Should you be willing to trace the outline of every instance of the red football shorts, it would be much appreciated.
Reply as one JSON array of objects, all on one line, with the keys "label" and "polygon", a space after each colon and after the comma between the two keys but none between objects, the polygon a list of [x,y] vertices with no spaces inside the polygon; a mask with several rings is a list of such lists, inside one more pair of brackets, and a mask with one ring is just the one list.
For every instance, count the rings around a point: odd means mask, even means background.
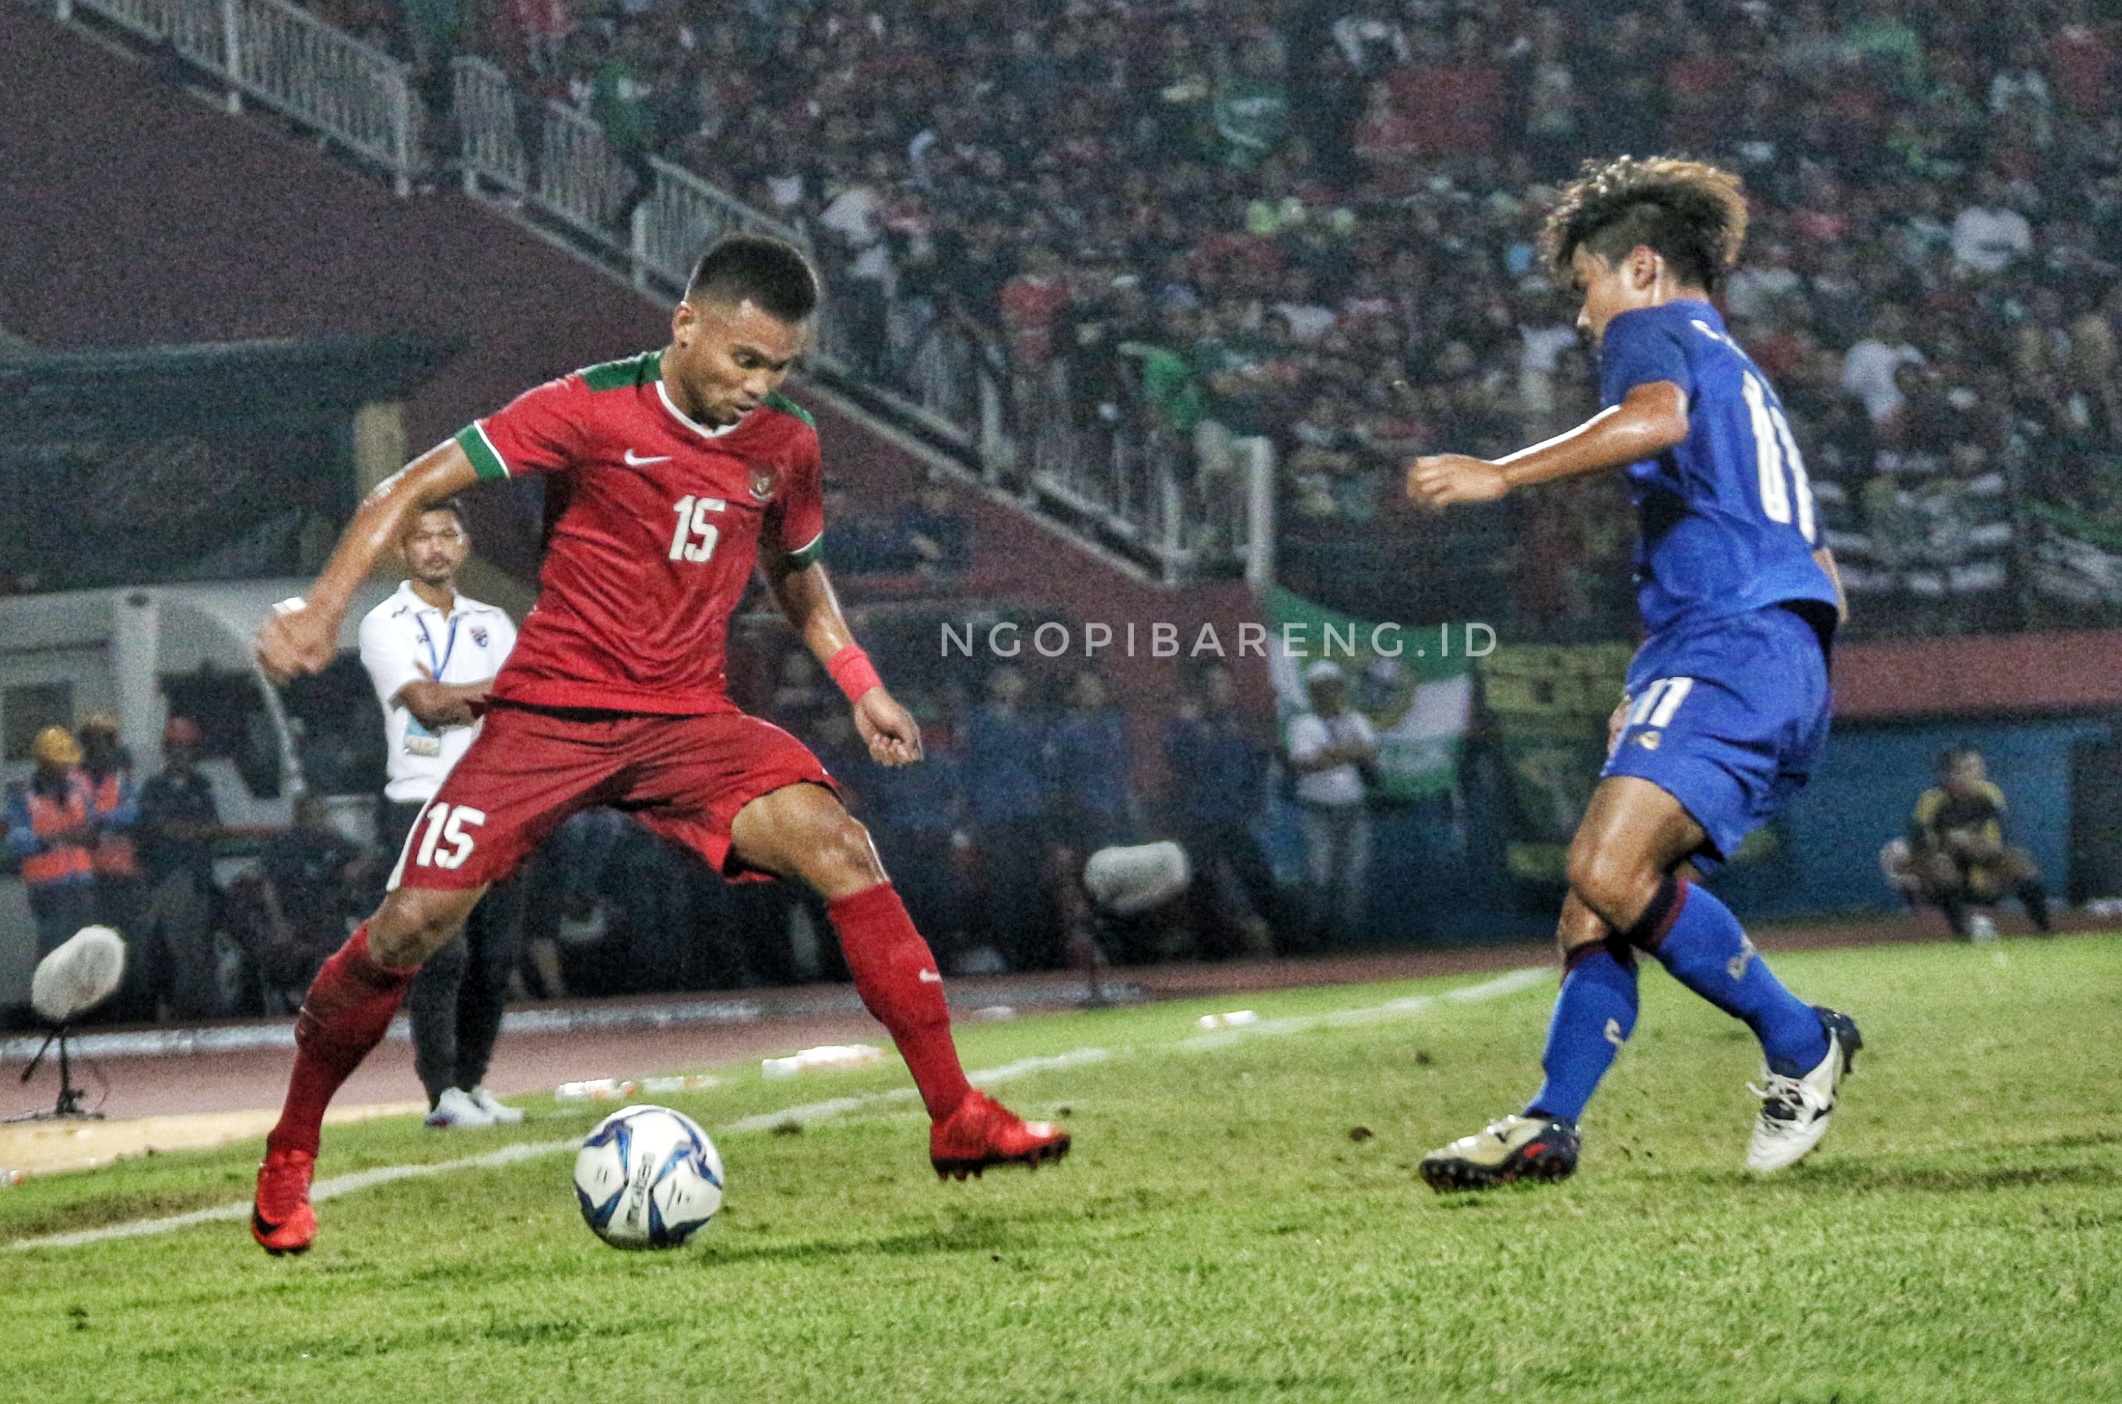
[{"label": "red football shorts", "polygon": [[731,825],[745,803],[791,784],[807,782],[838,788],[805,745],[771,723],[737,712],[681,716],[553,710],[496,704],[485,713],[483,729],[413,825],[389,885],[464,890],[504,879],[567,818],[586,807],[609,806],[632,814],[648,828],[693,850],[728,878],[757,879],[768,875],[730,865]]}]

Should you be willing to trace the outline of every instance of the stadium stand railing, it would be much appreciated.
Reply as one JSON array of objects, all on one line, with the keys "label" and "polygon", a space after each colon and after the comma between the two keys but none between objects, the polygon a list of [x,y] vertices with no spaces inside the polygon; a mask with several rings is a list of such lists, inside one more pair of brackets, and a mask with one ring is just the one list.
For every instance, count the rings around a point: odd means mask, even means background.
[{"label": "stadium stand railing", "polygon": [[59,0],[54,9],[62,22],[86,13],[153,44],[164,46],[226,87],[231,111],[240,111],[244,99],[255,101],[311,127],[387,173],[400,195],[411,193],[419,164],[422,110],[414,95],[411,67],[282,0]]},{"label": "stadium stand railing", "polygon": [[[1191,446],[1127,426],[1088,426],[1060,374],[1012,386],[1005,358],[981,331],[919,299],[886,293],[881,346],[865,345],[846,315],[847,298],[830,300],[819,340],[824,369],[1031,507],[1082,532],[1159,579],[1172,583],[1245,567],[1256,534],[1248,525],[1255,500],[1245,473],[1191,464]],[[837,268],[803,231],[766,216],[697,175],[654,156],[623,151],[593,120],[570,106],[523,97],[497,65],[462,55],[453,61],[453,101],[461,178],[468,195],[501,197],[519,214],[563,233],[571,246],[621,272],[643,293],[672,297],[681,293],[698,250],[724,234],[748,231],[781,236],[810,250],[842,290],[853,275]]]},{"label": "stadium stand railing", "polygon": [[[528,97],[486,59],[460,55],[452,62],[449,121],[456,134],[455,163],[467,194],[489,198],[655,297],[677,296],[700,249],[725,233],[749,230],[787,238],[817,254],[839,296],[829,300],[817,361],[831,378],[1036,512],[1087,538],[1151,578],[1170,583],[1257,569],[1267,524],[1251,525],[1264,494],[1250,490],[1248,474],[1193,462],[1193,447],[1129,422],[1108,425],[1076,403],[1058,376],[1014,383],[1006,355],[986,331],[917,297],[886,293],[881,347],[850,325],[846,292],[853,277],[801,230],[772,219],[711,183],[654,155],[622,149],[587,115],[567,105]],[[412,67],[281,0],[55,0],[61,21],[96,20],[173,54],[226,90],[232,113],[250,99],[303,124],[385,173],[402,196],[435,173],[422,128],[428,116]]]},{"label": "stadium stand railing", "polygon": [[1258,587],[1272,581],[1276,452],[1271,438],[1232,435],[1211,424],[1190,439],[1125,423],[1105,424],[1083,414],[1068,384],[1065,362],[1049,367],[1036,386],[1027,441],[1025,488],[1042,510],[1112,538],[1107,545],[1148,558],[1167,582],[1240,571]]}]

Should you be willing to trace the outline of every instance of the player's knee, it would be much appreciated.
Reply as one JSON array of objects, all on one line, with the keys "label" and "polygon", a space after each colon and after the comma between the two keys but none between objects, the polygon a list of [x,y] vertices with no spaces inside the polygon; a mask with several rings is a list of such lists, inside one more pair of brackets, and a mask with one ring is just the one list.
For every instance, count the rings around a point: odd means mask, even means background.
[{"label": "player's knee", "polygon": [[1573,845],[1568,857],[1567,878],[1570,890],[1590,913],[1615,931],[1625,931],[1656,892],[1661,875],[1644,864],[1614,855],[1602,846],[1580,842]]},{"label": "player's knee", "polygon": [[368,944],[372,958],[386,967],[401,968],[422,964],[460,931],[470,911],[476,904],[480,893],[429,889],[399,888],[388,895],[382,908],[369,924]]},{"label": "player's knee", "polygon": [[867,826],[844,812],[821,827],[814,857],[813,882],[821,890],[835,897],[864,889],[884,880],[885,876]]}]

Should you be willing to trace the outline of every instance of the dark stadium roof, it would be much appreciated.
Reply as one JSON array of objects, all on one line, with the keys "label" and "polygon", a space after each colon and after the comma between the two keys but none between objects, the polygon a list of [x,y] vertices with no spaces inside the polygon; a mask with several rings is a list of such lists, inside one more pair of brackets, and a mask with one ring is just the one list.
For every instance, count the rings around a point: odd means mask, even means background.
[{"label": "dark stadium roof", "polygon": [[0,358],[0,432],[35,432],[61,424],[196,429],[223,422],[255,423],[262,418],[290,421],[338,421],[366,403],[401,400],[443,367],[461,349],[456,342],[433,337],[391,336],[304,341],[273,340]]}]

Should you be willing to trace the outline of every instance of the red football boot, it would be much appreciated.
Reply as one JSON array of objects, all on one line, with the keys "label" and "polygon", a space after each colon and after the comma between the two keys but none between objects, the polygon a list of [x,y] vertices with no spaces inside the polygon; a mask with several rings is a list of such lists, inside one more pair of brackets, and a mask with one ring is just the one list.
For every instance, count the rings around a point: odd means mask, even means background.
[{"label": "red football boot", "polygon": [[254,1238],[272,1255],[298,1254],[309,1249],[317,1234],[317,1221],[309,1200],[315,1155],[302,1151],[269,1152],[259,1171],[251,1227]]},{"label": "red football boot", "polygon": [[950,1117],[932,1125],[931,1158],[939,1177],[955,1176],[961,1182],[970,1174],[977,1177],[990,1165],[1018,1163],[1034,1168],[1043,1161],[1058,1160],[1067,1154],[1072,1140],[1067,1132],[1047,1122],[1025,1122],[977,1089],[969,1094]]}]

